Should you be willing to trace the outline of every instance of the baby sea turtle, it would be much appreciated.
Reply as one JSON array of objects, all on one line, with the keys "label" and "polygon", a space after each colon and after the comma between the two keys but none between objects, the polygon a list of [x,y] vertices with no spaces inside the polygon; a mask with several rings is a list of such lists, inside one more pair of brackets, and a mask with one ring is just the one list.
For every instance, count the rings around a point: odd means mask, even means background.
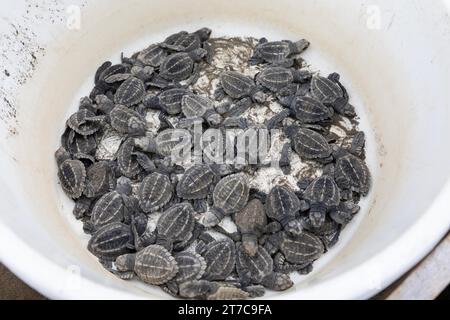
[{"label": "baby sea turtle", "polygon": [[313,96],[321,102],[327,104],[331,104],[335,103],[338,99],[342,98],[344,93],[339,85],[327,78],[318,75],[314,75],[311,82],[311,91]]},{"label": "baby sea turtle", "polygon": [[178,265],[178,272],[176,276],[173,280],[178,283],[182,283],[195,280],[200,280],[205,272],[207,265],[205,259],[201,255],[194,252],[183,251],[175,255],[175,259]]},{"label": "baby sea turtle", "polygon": [[223,71],[220,76],[220,85],[214,94],[219,98],[226,94],[232,98],[237,99],[241,99],[249,97],[253,100],[257,102],[263,102],[265,97],[261,90],[255,83],[253,79],[240,73],[233,71]]},{"label": "baby sea turtle", "polygon": [[110,191],[114,189],[116,181],[114,171],[114,163],[105,161],[101,161],[94,164],[87,169],[86,181],[86,185],[83,194],[89,198],[95,198],[101,196]]},{"label": "baby sea turtle", "polygon": [[118,178],[116,189],[103,195],[95,204],[92,210],[90,221],[85,223],[85,227],[86,231],[92,231],[113,222],[130,222],[131,208],[131,181],[124,177]]},{"label": "baby sea turtle", "polygon": [[61,186],[66,194],[71,198],[74,199],[81,197],[85,188],[86,182],[86,169],[84,164],[79,160],[75,160],[71,159],[69,154],[65,150],[59,149],[55,154],[56,159],[58,166],[58,176]]},{"label": "baby sea turtle", "polygon": [[257,75],[256,78],[257,83],[268,89],[273,92],[277,92],[282,89],[294,82],[298,83],[308,81],[311,77],[311,73],[306,70],[298,70],[291,68],[286,68],[274,66],[266,68]]},{"label": "baby sea turtle", "polygon": [[298,96],[294,98],[290,107],[292,111],[296,117],[301,123],[306,124],[318,123],[331,120],[333,115],[333,109],[326,106],[317,100],[306,96]]},{"label": "baby sea turtle", "polygon": [[157,235],[157,244],[161,244],[170,249],[173,244],[180,243],[186,244],[191,237],[195,226],[194,215],[194,211],[190,203],[181,203],[172,206],[162,214],[158,220],[156,229]]},{"label": "baby sea turtle", "polygon": [[282,186],[275,186],[270,192],[266,199],[265,207],[267,216],[272,219],[278,221],[284,228],[288,232],[296,235],[302,233],[302,228],[300,222],[296,218],[296,214],[300,209],[301,204],[297,196],[293,191],[286,187]]},{"label": "baby sea turtle", "polygon": [[176,190],[179,197],[187,200],[191,200],[202,199],[206,198],[208,194],[211,190],[211,187],[215,179],[216,175],[211,168],[211,166],[204,164],[199,164],[193,166],[186,171],[183,176],[178,183]]},{"label": "baby sea turtle", "polygon": [[182,156],[183,150],[191,150],[191,134],[187,130],[181,129],[166,129],[159,133],[155,140],[156,144],[157,153],[165,157],[178,156]]},{"label": "baby sea turtle", "polygon": [[202,28],[192,33],[188,33],[184,31],[175,34],[168,37],[164,42],[160,44],[160,47],[172,50],[174,51],[185,52],[193,51],[202,47],[204,42],[208,40],[210,37],[212,30],[208,28]]},{"label": "baby sea turtle", "polygon": [[125,177],[133,178],[141,172],[142,168],[137,160],[135,149],[135,141],[133,138],[129,138],[123,142],[119,149],[117,153],[117,162],[119,170]]},{"label": "baby sea turtle", "polygon": [[137,56],[137,60],[141,62],[145,65],[153,67],[159,67],[161,64],[166,58],[168,54],[168,51],[156,44],[153,44],[148,47],[140,52]]},{"label": "baby sea turtle", "polygon": [[166,80],[178,82],[189,78],[195,74],[194,68],[196,63],[201,61],[207,54],[206,50],[200,48],[189,52],[182,52],[173,54],[167,57],[163,62],[160,67],[160,76]]},{"label": "baby sea turtle", "polygon": [[294,150],[302,159],[307,160],[314,160],[325,163],[327,162],[331,162],[332,158],[331,156],[332,152],[332,148],[328,143],[324,136],[312,130],[292,125],[286,129],[288,135],[291,140],[291,145]]},{"label": "baby sea turtle", "polygon": [[294,236],[285,232],[281,232],[270,236],[265,243],[265,248],[269,253],[273,253],[279,250],[285,257],[288,262],[299,265],[312,262],[318,259],[324,252],[324,247],[320,239],[316,236],[304,230],[302,233]]},{"label": "baby sea turtle", "polygon": [[261,284],[268,289],[275,291],[285,291],[292,287],[294,284],[289,275],[281,273],[275,272],[273,272],[268,276],[264,278]]},{"label": "baby sea turtle", "polygon": [[250,189],[243,174],[234,174],[222,178],[217,184],[214,190],[213,194],[214,208],[205,216],[205,220],[204,222],[205,226],[212,226],[216,225],[227,215],[238,212],[244,208],[248,201],[249,193]]},{"label": "baby sea turtle", "polygon": [[140,279],[146,283],[156,285],[161,285],[173,279],[176,275],[178,271],[178,266],[174,257],[164,248],[158,245],[151,245],[140,251],[135,254],[127,254],[119,256],[115,261],[115,265],[118,271],[128,277],[134,272]]},{"label": "baby sea turtle", "polygon": [[96,231],[89,240],[88,245],[88,250],[102,261],[113,261],[118,257],[124,254],[130,253],[134,248],[133,244],[134,240],[129,226],[119,222],[115,222],[104,226]]},{"label": "baby sea turtle", "polygon": [[263,280],[265,278],[273,272],[273,262],[272,258],[266,250],[262,247],[257,248],[256,254],[252,256],[248,255],[246,251],[241,244],[237,244],[237,248],[236,269],[240,278],[243,282],[248,284],[252,283],[256,284],[260,284]]},{"label": "baby sea turtle", "polygon": [[335,221],[337,223],[341,225],[346,225],[353,219],[354,215],[358,213],[360,209],[360,207],[352,201],[344,201],[346,202],[341,202],[338,206],[332,209],[331,210],[329,214],[331,219]]},{"label": "baby sea turtle", "polygon": [[147,124],[144,118],[140,114],[133,110],[128,108],[123,105],[117,105],[109,114],[111,125],[114,129],[120,133],[127,134],[131,136],[140,136],[144,135],[147,128]]},{"label": "baby sea turtle", "polygon": [[349,96],[347,91],[340,81],[340,75],[336,73],[333,73],[328,76],[328,79],[337,84],[341,89],[343,93],[342,97],[339,98],[335,100],[332,104],[332,106],[336,112],[340,114],[348,117],[352,117],[356,116],[355,108],[349,102]]},{"label": "baby sea turtle", "polygon": [[170,115],[177,115],[182,111],[181,106],[182,98],[187,95],[192,94],[192,92],[186,89],[182,88],[174,88],[165,90],[155,96],[149,96],[145,98],[143,103],[147,107],[155,109],[159,109],[165,112]]},{"label": "baby sea turtle", "polygon": [[135,77],[130,77],[122,83],[115,93],[114,97],[114,101],[116,104],[123,105],[128,107],[137,104],[141,102],[145,94],[145,85],[142,80]]},{"label": "baby sea turtle", "polygon": [[97,116],[91,111],[87,109],[82,109],[73,114],[67,121],[67,126],[74,131],[79,134],[83,136],[88,136],[93,134],[102,128],[102,124],[103,116]]},{"label": "baby sea turtle", "polygon": [[229,240],[223,240],[219,241],[213,241],[207,244],[201,253],[205,259],[207,264],[207,267],[203,278],[207,280],[225,280],[231,273],[235,269],[236,254],[236,250],[234,242]]},{"label": "baby sea turtle", "polygon": [[182,110],[185,117],[189,118],[200,117],[205,119],[209,124],[214,125],[219,125],[223,120],[222,116],[215,111],[214,106],[214,102],[210,99],[206,97],[198,95],[190,94],[192,95],[185,95],[182,99]]},{"label": "baby sea turtle", "polygon": [[297,42],[287,41],[278,41],[268,42],[264,37],[256,47],[254,54],[250,61],[253,63],[258,63],[267,62],[273,64],[284,65],[288,65],[293,63],[288,60],[294,55],[298,55],[308,48],[310,44],[307,40],[303,39]]},{"label": "baby sea turtle", "polygon": [[302,216],[302,224],[306,230],[319,237],[322,241],[325,246],[326,250],[327,250],[336,244],[339,239],[340,234],[342,229],[342,226],[329,217],[326,218],[320,227],[315,227],[312,222],[309,216]]},{"label": "baby sea turtle", "polygon": [[206,299],[207,296],[215,293],[219,289],[220,285],[216,282],[209,281],[205,280],[195,280],[191,281],[185,282],[179,285],[179,295],[184,298],[197,299]]},{"label": "baby sea turtle", "polygon": [[248,298],[250,294],[245,291],[235,287],[231,287],[223,286],[224,287],[219,287],[215,293],[207,295],[206,299],[209,300],[244,300]]},{"label": "baby sea turtle", "polygon": [[63,135],[61,139],[62,145],[70,154],[74,155],[79,154],[92,155],[95,151],[98,146],[97,141],[96,134],[84,136],[77,133],[73,130],[69,128],[67,128]]},{"label": "baby sea turtle", "polygon": [[351,190],[361,194],[361,195],[366,196],[369,191],[371,183],[371,177],[370,172],[367,166],[364,161],[357,157],[351,154],[349,154],[338,157],[335,167],[335,179],[340,188],[347,190]]},{"label": "baby sea turtle", "polygon": [[338,187],[336,183],[332,177],[327,175],[323,175],[312,182],[308,187],[303,194],[303,198],[309,202],[310,206],[310,210],[309,214],[311,222],[314,228],[318,228],[324,223],[326,216],[327,210],[328,212],[330,208],[338,206],[340,202],[340,192]]},{"label": "baby sea turtle", "polygon": [[258,249],[258,239],[264,231],[267,224],[267,217],[265,211],[264,206],[261,201],[257,199],[253,199],[240,211],[234,215],[234,221],[242,237],[242,248],[249,256],[254,257]]},{"label": "baby sea turtle", "polygon": [[172,184],[168,176],[160,173],[155,172],[145,177],[141,184],[139,188],[138,194],[139,204],[141,208],[144,212],[149,213],[154,212],[160,209],[168,203],[172,197],[173,189]]}]

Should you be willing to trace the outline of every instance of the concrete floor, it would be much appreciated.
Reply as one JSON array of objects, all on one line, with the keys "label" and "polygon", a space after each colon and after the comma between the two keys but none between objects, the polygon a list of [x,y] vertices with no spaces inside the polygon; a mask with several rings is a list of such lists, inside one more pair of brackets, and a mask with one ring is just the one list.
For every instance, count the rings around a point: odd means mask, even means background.
[{"label": "concrete floor", "polygon": [[0,300],[44,300],[45,298],[34,290],[29,287],[13,274],[4,266],[0,263]]}]

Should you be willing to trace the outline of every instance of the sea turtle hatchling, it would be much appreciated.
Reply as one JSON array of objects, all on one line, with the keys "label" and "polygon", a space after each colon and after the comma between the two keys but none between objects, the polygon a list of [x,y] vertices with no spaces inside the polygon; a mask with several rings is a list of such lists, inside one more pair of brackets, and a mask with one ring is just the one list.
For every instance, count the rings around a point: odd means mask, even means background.
[{"label": "sea turtle hatchling", "polygon": [[171,81],[177,82],[185,80],[192,77],[196,75],[195,66],[199,62],[206,56],[207,52],[206,50],[200,48],[189,52],[182,52],[173,54],[168,56],[163,62],[160,67],[160,71],[159,76],[166,80]]},{"label": "sea turtle hatchling", "polygon": [[339,187],[345,190],[349,190],[357,192],[366,197],[370,189],[371,181],[371,177],[370,172],[367,166],[364,161],[357,157],[351,154],[345,154],[337,155],[338,158],[336,162],[335,169],[335,180]]},{"label": "sea turtle hatchling", "polygon": [[68,127],[64,133],[61,138],[61,144],[69,153],[73,155],[80,154],[91,155],[95,152],[98,145],[97,140],[96,134],[89,135],[85,136],[77,133],[73,130]]},{"label": "sea turtle hatchling", "polygon": [[84,164],[79,160],[71,159],[70,154],[66,151],[61,148],[55,153],[56,160],[58,165],[58,176],[61,186],[66,194],[71,198],[74,199],[81,197],[85,188],[86,182],[86,169]]},{"label": "sea turtle hatchling", "polygon": [[294,236],[284,232],[277,233],[268,237],[263,247],[271,254],[274,254],[279,250],[285,257],[287,261],[294,264],[301,265],[308,263],[311,263],[319,258],[324,252],[324,248],[323,244],[319,238],[311,233],[304,231],[301,233]]},{"label": "sea turtle hatchling", "polygon": [[204,42],[208,40],[210,37],[212,30],[208,28],[202,28],[192,33],[189,33],[185,31],[179,32],[168,37],[159,46],[163,48],[168,49],[175,51],[182,52],[187,52],[192,51],[198,49],[202,47]]},{"label": "sea turtle hatchling", "polygon": [[166,157],[172,157],[183,156],[183,150],[191,150],[192,144],[192,137],[190,133],[186,130],[182,129],[167,129],[160,132],[157,136],[155,140],[156,144],[156,150],[159,155]]},{"label": "sea turtle hatchling", "polygon": [[124,224],[119,222],[115,222],[104,226],[96,231],[89,240],[88,245],[88,250],[94,255],[104,262],[108,261],[112,262],[118,257],[124,254],[131,253],[134,249],[134,241],[130,226]]},{"label": "sea turtle hatchling", "polygon": [[257,252],[258,248],[258,239],[264,231],[267,224],[267,218],[264,206],[261,201],[257,199],[252,199],[254,200],[249,201],[245,208],[238,212],[234,216],[234,221],[237,227],[239,232],[241,233],[242,249],[244,251],[250,256],[254,256]]},{"label": "sea turtle hatchling", "polygon": [[137,60],[141,62],[145,65],[153,67],[159,67],[164,60],[165,60],[168,55],[168,51],[163,48],[162,48],[157,44],[153,44],[151,45],[145,49],[139,52],[137,56]]},{"label": "sea turtle hatchling", "polygon": [[307,160],[313,160],[324,163],[331,162],[332,160],[332,149],[325,137],[319,133],[310,129],[300,127],[296,125],[290,125],[286,130],[287,135],[291,140],[291,144],[293,149],[302,159]]},{"label": "sea turtle hatchling", "polygon": [[218,241],[213,241],[207,244],[200,253],[204,257],[206,261],[207,265],[203,278],[206,280],[225,280],[232,272],[235,268],[236,256],[236,250],[234,242],[230,240],[222,240]]},{"label": "sea turtle hatchling", "polygon": [[264,248],[260,246],[256,251],[255,255],[251,256],[247,254],[247,253],[241,244],[237,244],[237,248],[236,269],[242,283],[251,284],[259,284],[268,276],[273,272],[273,262],[272,258],[269,254]]},{"label": "sea turtle hatchling", "polygon": [[307,188],[303,194],[303,198],[309,202],[310,207],[309,216],[313,227],[318,228],[325,222],[326,214],[330,209],[339,205],[340,201],[340,194],[339,187],[331,176],[327,175],[322,175],[322,176],[314,180]]},{"label": "sea turtle hatchling", "polygon": [[239,173],[223,177],[217,184],[214,189],[213,196],[214,207],[204,216],[204,226],[216,226],[222,220],[224,216],[238,212],[244,208],[248,201],[250,189],[243,174]]},{"label": "sea turtle hatchling", "polygon": [[317,100],[313,98],[305,96],[296,96],[293,100],[290,107],[296,118],[303,124],[307,124],[320,123],[326,121],[330,121],[332,118],[334,113],[332,108],[326,106]]},{"label": "sea turtle hatchling", "polygon": [[225,71],[220,74],[220,83],[218,87],[215,92],[215,96],[220,100],[225,94],[229,96],[234,99],[241,99],[249,97],[254,101],[258,102],[262,102],[265,100],[265,96],[262,92],[262,88],[258,87],[253,79],[247,76],[237,72],[233,71]]},{"label": "sea turtle hatchling", "polygon": [[91,111],[87,109],[83,109],[78,111],[72,115],[70,117],[67,121],[67,126],[73,130],[77,133],[84,136],[88,136],[93,134],[102,128],[102,121],[104,120],[104,116],[97,116]]},{"label": "sea turtle hatchling", "polygon": [[187,170],[179,181],[176,188],[177,194],[179,197],[188,200],[195,200],[202,199],[206,198],[216,177],[216,173],[212,170],[210,165],[204,164],[199,164],[193,166]]},{"label": "sea turtle hatchling", "polygon": [[290,189],[284,186],[275,186],[268,195],[266,199],[265,207],[267,216],[272,219],[279,222],[284,228],[288,232],[296,235],[302,233],[302,228],[300,222],[296,218],[296,213],[300,211],[301,205],[300,201],[296,194]]},{"label": "sea turtle hatchling", "polygon": [[181,105],[183,97],[193,93],[189,90],[184,88],[170,88],[172,89],[165,90],[161,92],[156,96],[152,95],[146,96],[143,101],[144,106],[154,109],[159,109],[165,112],[170,115],[175,115],[179,114],[182,110]]},{"label": "sea turtle hatchling", "polygon": [[182,99],[182,111],[186,118],[192,118],[199,117],[203,118],[211,125],[219,125],[223,120],[222,116],[215,111],[214,105],[214,101],[206,97],[198,95],[190,94],[192,95],[185,95]]},{"label": "sea turtle hatchling", "polygon": [[173,279],[176,275],[178,271],[178,266],[174,257],[164,248],[158,245],[151,245],[135,254],[127,254],[119,256],[115,261],[115,265],[119,275],[126,279],[131,279],[135,273],[145,283],[156,285],[161,285]]},{"label": "sea turtle hatchling", "polygon": [[342,98],[344,93],[339,85],[327,78],[317,75],[313,75],[311,82],[311,91],[312,95],[322,103],[331,104],[335,103],[338,99]]},{"label": "sea turtle hatchling", "polygon": [[120,133],[124,134],[128,134],[130,136],[142,136],[146,134],[147,124],[144,118],[137,112],[123,105],[116,105],[114,109],[113,108],[109,115],[111,125],[114,129]]},{"label": "sea turtle hatchling", "polygon": [[173,188],[170,179],[167,175],[155,172],[144,178],[140,185],[138,192],[139,205],[142,210],[147,213],[151,213],[156,211],[160,209],[166,205],[171,200],[173,192]]},{"label": "sea turtle hatchling", "polygon": [[262,71],[256,76],[256,82],[266,88],[273,92],[277,92],[282,89],[294,82],[299,83],[307,81],[311,78],[311,74],[308,70],[302,69],[299,70],[291,68],[286,68],[274,66],[266,68]]},{"label": "sea turtle hatchling", "polygon": [[303,39],[299,41],[295,42],[284,40],[286,41],[277,41],[269,42],[264,38],[260,40],[260,42],[255,48],[253,57],[249,60],[252,64],[256,64],[266,62],[273,64],[280,65],[292,65],[293,62],[290,59],[292,56],[300,54],[308,48],[310,44],[307,40]]},{"label": "sea turtle hatchling", "polygon": [[114,96],[114,101],[116,104],[123,105],[129,107],[133,105],[137,104],[141,102],[145,94],[145,85],[142,80],[135,77],[130,77],[123,82],[117,90]]},{"label": "sea turtle hatchling", "polygon": [[86,185],[83,193],[86,197],[91,198],[95,198],[101,196],[115,188],[116,182],[114,171],[114,166],[113,162],[103,161],[95,163],[87,169],[86,181]]},{"label": "sea turtle hatchling", "polygon": [[116,189],[105,194],[97,200],[92,210],[90,220],[86,222],[84,227],[87,232],[91,232],[96,230],[101,227],[114,222],[130,222],[133,208],[134,205],[131,196],[131,182],[128,178],[122,177],[118,179]]},{"label": "sea turtle hatchling", "polygon": [[182,283],[195,280],[200,280],[204,274],[207,266],[205,259],[199,254],[194,252],[184,251],[175,254],[175,259],[178,265],[178,272],[176,276],[173,280],[178,283]]},{"label": "sea turtle hatchling", "polygon": [[220,286],[217,290],[217,291],[212,294],[207,295],[206,298],[208,300],[244,300],[248,298],[249,298],[249,293],[239,288],[233,287],[224,286]]}]

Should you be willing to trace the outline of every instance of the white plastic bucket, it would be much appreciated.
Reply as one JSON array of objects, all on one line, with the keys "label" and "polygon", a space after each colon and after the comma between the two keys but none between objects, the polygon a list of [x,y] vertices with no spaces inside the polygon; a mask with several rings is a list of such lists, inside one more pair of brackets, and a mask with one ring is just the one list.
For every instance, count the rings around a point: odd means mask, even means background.
[{"label": "white plastic bucket", "polygon": [[450,89],[450,34],[450,1],[405,0],[389,1],[277,0],[238,1],[202,0],[187,1],[103,0],[76,0],[52,2],[3,0],[0,25],[2,35],[0,61],[1,86],[0,113],[1,153],[0,172],[0,257],[2,262],[33,287],[50,298],[107,298],[156,299],[169,297],[157,288],[120,280],[105,271],[85,247],[86,236],[82,234],[81,225],[70,216],[71,204],[62,194],[56,180],[56,169],[53,157],[66,118],[74,109],[79,98],[88,94],[93,74],[99,64],[108,59],[118,59],[123,47],[128,54],[173,32],[207,26],[215,30],[213,35],[245,35],[275,39],[308,39],[313,43],[305,58],[324,72],[340,71],[361,117],[362,127],[369,132],[368,150],[374,185],[361,213],[343,234],[339,245],[318,262],[314,272],[306,278],[297,277],[295,287],[283,293],[268,293],[267,298],[291,299],[336,298],[368,298],[388,285],[422,258],[444,234],[450,225],[449,205],[450,201],[450,168],[446,163],[450,155]]}]

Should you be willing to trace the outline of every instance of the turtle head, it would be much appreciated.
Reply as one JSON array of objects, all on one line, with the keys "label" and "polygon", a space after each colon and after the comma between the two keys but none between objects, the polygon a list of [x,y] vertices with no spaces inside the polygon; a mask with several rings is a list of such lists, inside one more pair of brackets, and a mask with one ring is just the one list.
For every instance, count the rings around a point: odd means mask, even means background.
[{"label": "turtle head", "polygon": [[206,28],[202,28],[194,32],[194,33],[198,35],[201,41],[203,42],[209,39],[211,35],[212,31],[211,29],[204,27]]},{"label": "turtle head", "polygon": [[303,232],[303,228],[301,223],[299,220],[295,219],[294,219],[290,221],[284,226],[285,231],[295,236],[300,234]]},{"label": "turtle head", "polygon": [[126,254],[121,256],[120,256],[116,259],[115,264],[116,267],[118,271],[122,272],[131,271],[134,269],[135,261],[135,254]]},{"label": "turtle head", "polygon": [[130,135],[136,136],[140,136],[145,134],[147,126],[146,127],[146,123],[144,120],[137,117],[131,117],[128,122],[128,130]]},{"label": "turtle head", "polygon": [[303,39],[301,40],[291,44],[291,49],[292,53],[297,54],[301,53],[307,49],[310,45],[310,42],[305,39]]},{"label": "turtle head", "polygon": [[242,245],[244,250],[248,255],[252,257],[256,255],[258,249],[258,245],[257,238],[254,234],[243,234],[242,237]]},{"label": "turtle head", "polygon": [[132,192],[131,180],[128,178],[123,176],[119,178],[118,178],[117,182],[116,191],[124,195],[130,195]]},{"label": "turtle head", "polygon": [[191,58],[195,61],[197,62],[201,61],[205,56],[206,58],[208,51],[202,48],[198,48],[188,53]]},{"label": "turtle head", "polygon": [[161,105],[160,104],[160,100],[158,96],[152,95],[150,94],[145,97],[144,96],[143,102],[144,106],[153,109],[160,109]]}]

